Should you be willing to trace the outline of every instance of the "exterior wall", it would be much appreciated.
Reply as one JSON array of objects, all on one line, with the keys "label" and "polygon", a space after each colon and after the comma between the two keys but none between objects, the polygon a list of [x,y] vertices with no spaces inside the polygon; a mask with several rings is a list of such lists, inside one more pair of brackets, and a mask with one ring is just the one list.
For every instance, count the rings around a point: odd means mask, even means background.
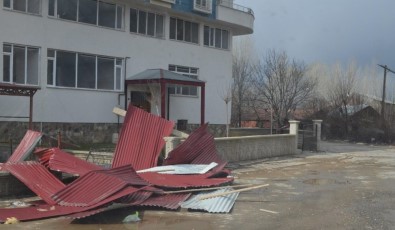
[{"label": "exterior wall", "polygon": [[[0,44],[8,43],[39,47],[40,49],[39,84],[41,88],[34,97],[33,122],[104,123],[114,123],[118,122],[118,117],[112,113],[112,108],[120,104],[123,108],[122,90],[118,92],[110,91],[63,88],[46,86],[47,66],[47,48],[53,49],[116,57],[121,58],[129,57],[126,62],[126,75],[130,76],[150,68],[160,68],[167,69],[169,64],[179,65],[199,68],[199,79],[206,82],[206,121],[212,124],[226,124],[226,107],[220,96],[221,86],[230,85],[232,72],[232,55],[230,50],[222,50],[203,46],[203,25],[212,22],[218,24],[217,20],[210,20],[197,16],[183,18],[200,23],[200,45],[183,42],[169,40],[169,16],[178,12],[163,8],[152,8],[150,4],[145,4],[132,1],[116,1],[125,5],[125,29],[121,31],[48,17],[48,0],[42,0],[42,16],[30,15],[0,8]],[[165,23],[165,38],[161,39],[129,33],[129,7],[141,9],[149,11],[148,7],[157,11],[162,11],[166,14]],[[187,119],[189,123],[200,123],[200,97],[192,97],[171,96],[170,101],[171,108],[170,115],[170,120]],[[0,100],[1,109],[0,116],[28,116],[29,98],[1,96]],[[3,56],[0,54],[0,69],[3,69]],[[0,76],[0,82],[2,79],[2,70]]]}]

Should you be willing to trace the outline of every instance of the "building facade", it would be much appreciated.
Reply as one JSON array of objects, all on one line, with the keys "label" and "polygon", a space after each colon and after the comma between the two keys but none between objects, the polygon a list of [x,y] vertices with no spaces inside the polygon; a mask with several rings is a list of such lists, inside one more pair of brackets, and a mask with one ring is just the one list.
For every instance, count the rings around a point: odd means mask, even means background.
[{"label": "building facade", "polygon": [[[34,86],[41,87],[34,96],[33,117],[34,126],[44,127],[49,124],[117,124],[120,118],[111,112],[114,106],[122,107],[138,96],[139,92],[143,92],[151,113],[159,114],[157,85],[126,86],[124,81],[147,69],[164,69],[205,82],[205,118],[211,124],[226,124],[227,110],[222,95],[232,82],[232,37],[253,33],[254,16],[252,10],[233,4],[233,0],[33,0],[3,0],[0,12],[0,43],[2,47],[2,54],[0,58],[0,83]],[[166,103],[171,104],[166,118],[176,121],[185,120],[190,124],[200,124],[200,89],[193,86],[169,85],[167,91]],[[0,121],[26,121],[20,118],[29,114],[29,100],[23,97],[9,97],[0,95]]]}]

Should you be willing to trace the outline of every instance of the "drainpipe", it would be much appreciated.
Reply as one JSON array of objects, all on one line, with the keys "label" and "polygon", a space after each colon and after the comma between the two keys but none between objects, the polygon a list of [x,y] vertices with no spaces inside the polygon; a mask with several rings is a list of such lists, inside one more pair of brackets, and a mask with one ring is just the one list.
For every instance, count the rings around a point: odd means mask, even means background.
[{"label": "drainpipe", "polygon": [[126,78],[127,74],[126,76],[127,64],[127,60],[131,58],[129,57],[125,57],[124,72],[124,92],[125,98],[124,109],[127,110],[127,89]]}]

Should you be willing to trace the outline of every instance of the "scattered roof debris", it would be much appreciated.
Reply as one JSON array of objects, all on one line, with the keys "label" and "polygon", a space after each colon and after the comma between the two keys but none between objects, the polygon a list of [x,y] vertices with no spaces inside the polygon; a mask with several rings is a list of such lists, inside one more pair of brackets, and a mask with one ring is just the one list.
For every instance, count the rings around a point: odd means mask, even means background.
[{"label": "scattered roof debris", "polygon": [[41,139],[42,135],[40,132],[32,131],[33,130],[28,130],[27,132],[20,143],[7,161],[8,162],[15,162],[24,161],[28,156],[28,155],[32,153],[35,147]]},{"label": "scattered roof debris", "polygon": [[208,172],[210,170],[218,165],[217,163],[213,162],[209,164],[201,164],[197,165],[189,164],[169,165],[165,166],[159,166],[147,169],[137,171],[137,173],[150,172],[155,172],[163,174],[204,174]]},{"label": "scattered roof debris", "polygon": [[207,195],[213,195],[219,193],[223,193],[233,191],[233,189],[231,188],[225,188],[215,191],[211,192],[207,192],[192,196],[189,200],[182,203],[180,207],[185,208],[196,210],[204,210],[211,213],[229,213],[232,208],[239,194],[239,192],[231,193],[227,195],[215,197],[207,199],[202,200],[201,197]]},{"label": "scattered roof debris", "polygon": [[136,170],[147,169],[156,166],[160,152],[164,146],[165,142],[163,137],[170,135],[174,126],[174,122],[166,120],[162,118],[146,112],[143,110],[133,106],[129,106],[122,128],[115,151],[113,160],[112,167],[117,167],[125,165],[131,165]]},{"label": "scattered roof debris", "polygon": [[52,148],[48,149],[40,149],[34,152],[39,158],[39,162],[50,169],[55,171],[59,171],[71,174],[76,174],[81,176],[93,170],[99,170],[103,168],[95,164],[86,161],[76,157],[70,154],[65,152],[58,148]]},{"label": "scattered roof debris", "polygon": [[[38,149],[34,152],[39,161],[24,161],[33,150],[43,134],[29,130],[18,147],[7,162],[2,165],[3,170],[7,170],[21,181],[43,200],[33,202],[26,207],[10,208],[0,208],[0,222],[5,222],[13,218],[19,221],[23,221],[60,216],[66,216],[72,218],[84,218],[108,210],[132,206],[165,208],[171,210],[178,210],[181,206],[216,213],[223,213],[230,212],[240,191],[257,188],[257,186],[244,189],[234,190],[230,187],[240,187],[240,185],[235,186],[221,187],[233,182],[234,178],[230,176],[230,171],[223,168],[228,164],[218,156],[213,137],[208,131],[206,123],[190,135],[183,135],[188,138],[165,159],[165,166],[157,167],[158,157],[164,145],[164,137],[172,133],[174,123],[148,113],[130,105],[126,115],[114,154],[111,169],[105,169],[100,166],[80,159],[58,148]],[[66,185],[54,175],[51,170],[72,174],[80,176],[75,180]],[[202,195],[192,195],[202,191]],[[206,200],[201,199],[209,194]],[[207,190],[217,190],[211,193]]]}]

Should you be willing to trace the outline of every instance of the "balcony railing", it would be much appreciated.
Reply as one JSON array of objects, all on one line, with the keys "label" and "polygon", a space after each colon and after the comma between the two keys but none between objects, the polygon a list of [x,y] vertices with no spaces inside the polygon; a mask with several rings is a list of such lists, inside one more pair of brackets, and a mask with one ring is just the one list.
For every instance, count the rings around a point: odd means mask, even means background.
[{"label": "balcony railing", "polygon": [[254,13],[252,9],[247,7],[246,7],[236,4],[233,3],[233,0],[217,0],[217,5],[219,5],[235,9],[236,10],[251,14],[252,15],[254,16]]}]

